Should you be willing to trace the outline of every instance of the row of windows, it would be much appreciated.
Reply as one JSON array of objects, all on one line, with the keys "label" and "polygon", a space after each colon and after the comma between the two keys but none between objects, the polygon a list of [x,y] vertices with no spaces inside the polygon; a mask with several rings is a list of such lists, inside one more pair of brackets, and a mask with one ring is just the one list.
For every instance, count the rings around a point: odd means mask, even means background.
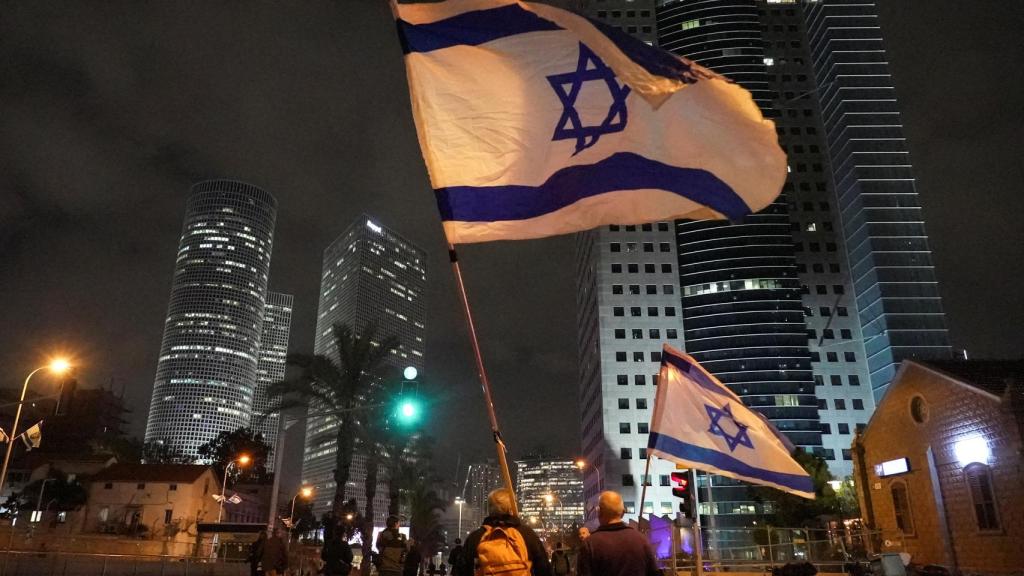
[{"label": "row of windows", "polygon": [[[837,317],[848,317],[848,308],[841,306],[837,306],[835,309]],[[821,316],[828,317],[832,315],[832,308],[828,307],[819,307],[819,312]],[[805,317],[814,317],[813,308],[805,306],[803,308]]]},{"label": "row of windows", "polygon": [[[856,354],[851,351],[845,351],[843,354],[845,362],[856,362]],[[826,362],[838,362],[838,352],[826,352]],[[815,351],[810,354],[812,362],[821,362],[821,356],[820,352]]]},{"label": "row of windows", "polygon": [[[851,433],[851,426],[847,423],[837,423],[837,433],[843,435],[847,435]],[[823,434],[832,434],[831,424],[823,423],[820,426]],[[862,429],[867,425],[862,423],[853,429]]]},{"label": "row of windows", "polygon": [[[651,327],[648,331],[648,338],[653,339],[661,339],[661,329]],[[676,339],[678,335],[677,329],[666,329],[666,339]],[[633,339],[643,339],[643,329],[631,329]],[[618,339],[625,339],[625,329],[615,329],[615,337]],[[631,310],[631,316],[639,316],[639,308],[634,306]],[[654,313],[648,315],[657,316],[658,307],[650,307],[648,311],[654,310]],[[617,306],[615,316],[622,316],[622,309]]]},{"label": "row of windows", "polygon": [[[642,252],[654,252],[654,242],[641,242]],[[658,251],[661,252],[666,253],[671,251],[671,245],[667,242],[660,242],[658,245]],[[636,252],[638,243],[637,242],[625,242],[625,252]],[[622,243],[616,242],[612,242],[610,245],[610,251],[614,253],[622,252]]]},{"label": "row of windows", "polygon": [[[828,294],[828,289],[826,285],[815,285],[815,293],[821,295]],[[835,294],[840,295],[845,293],[845,287],[842,285],[832,285],[832,293]],[[810,294],[810,288],[806,285],[801,285],[801,294]]]},{"label": "row of windows", "polygon": [[[611,18],[620,18],[624,15],[622,11],[614,10],[609,12],[604,10],[599,10],[597,13],[597,17],[602,19],[607,18],[610,13]],[[629,10],[625,11],[625,18],[633,18],[637,17],[637,11],[633,10]],[[649,10],[641,10],[638,15],[642,18],[649,18],[651,14]]]},{"label": "row of windows", "polygon": [[[807,245],[807,249],[811,252],[821,252],[821,242],[809,242]],[[834,242],[825,242],[825,248],[827,252],[837,252],[837,244]],[[794,250],[797,252],[804,252],[804,242],[794,242]]]},{"label": "row of windows", "polygon": [[[814,455],[825,459],[826,460],[836,460],[835,451],[834,449],[828,449],[819,447],[815,447],[812,451]],[[850,449],[841,449],[842,459],[848,461],[852,460],[852,453]]]},{"label": "row of windows", "polygon": [[[656,265],[652,263],[646,263],[644,266],[644,273],[656,273]],[[623,273],[623,265],[618,263],[613,263],[611,266],[611,273]],[[660,265],[661,273],[672,273],[672,264],[664,263]],[[639,273],[639,264],[628,264],[626,269],[628,273]]]},{"label": "row of windows", "polygon": [[[841,270],[839,263],[828,262],[827,264],[829,273],[839,273]],[[819,274],[825,272],[825,263],[812,263],[812,271]],[[805,274],[808,270],[807,264],[803,263],[798,263],[796,266],[798,273]]]},{"label": "row of windows", "polygon": [[[833,329],[822,329],[822,339],[835,339],[835,334]],[[840,329],[840,339],[848,340],[852,338],[852,331],[849,329]],[[817,331],[814,329],[808,329],[807,332],[808,339],[813,340],[817,340]]]},{"label": "row of windows", "polygon": [[[646,398],[635,398],[635,405],[636,409],[647,409],[648,405]],[[618,409],[629,409],[630,407],[629,398],[618,398]]]},{"label": "row of windows", "polygon": [[[846,410],[846,399],[835,399],[833,401],[835,410]],[[852,410],[864,410],[864,404],[862,399],[852,399]],[[818,398],[818,408],[822,410],[828,409],[827,400]]]},{"label": "row of windows", "polygon": [[[647,384],[646,375],[642,374],[634,374],[633,379],[634,385],[642,386]],[[629,376],[624,374],[620,374],[616,376],[617,385],[624,386],[629,384]],[[654,386],[658,385],[658,375],[654,373],[651,377],[651,381]]]},{"label": "row of windows", "polygon": [[[830,382],[832,386],[842,386],[842,377],[839,375],[830,375]],[[860,386],[859,375],[848,375],[849,386]],[[815,375],[814,377],[816,386],[820,386],[824,385],[824,377],[821,375]]]},{"label": "row of windows", "polygon": [[[633,362],[645,362],[645,352],[632,352]],[[616,351],[615,356],[617,362],[626,362],[628,357],[626,351]],[[650,352],[650,360],[653,362],[661,362],[661,351]]]},{"label": "row of windows", "polygon": [[[633,452],[631,448],[620,448],[620,459],[626,460],[628,459],[632,459],[632,454]],[[647,459],[647,448],[638,448],[638,459]]]},{"label": "row of windows", "polygon": [[[638,422],[636,428],[638,434],[649,434],[649,427],[648,423],[644,422]],[[620,422],[619,425],[619,433],[623,434],[627,434],[631,433],[631,423],[627,422]]]}]

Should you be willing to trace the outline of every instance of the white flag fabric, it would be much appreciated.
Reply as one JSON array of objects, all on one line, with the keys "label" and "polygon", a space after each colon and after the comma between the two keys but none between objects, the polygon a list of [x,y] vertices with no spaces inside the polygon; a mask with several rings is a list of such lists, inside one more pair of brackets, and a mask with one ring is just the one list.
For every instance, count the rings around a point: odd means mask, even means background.
[{"label": "white flag fabric", "polygon": [[38,448],[41,444],[42,437],[41,422],[39,422],[29,428],[21,435],[22,439],[25,444],[27,449]]},{"label": "white flag fabric", "polygon": [[604,224],[634,224],[678,218],[738,218],[766,207],[777,197],[786,177],[786,160],[772,122],[763,118],[748,91],[692,62],[650,46],[604,24],[547,5],[511,0],[449,0],[439,3],[393,4],[404,53],[414,116],[421,147],[449,242],[462,243],[543,237],[589,229]]},{"label": "white flag fabric", "polygon": [[764,416],[748,408],[741,399],[700,366],[693,358],[665,344],[663,349],[662,360],[649,436],[648,453],[690,467],[737,479],[768,486],[810,499],[815,498],[813,485],[808,473],[791,455],[788,443]]}]

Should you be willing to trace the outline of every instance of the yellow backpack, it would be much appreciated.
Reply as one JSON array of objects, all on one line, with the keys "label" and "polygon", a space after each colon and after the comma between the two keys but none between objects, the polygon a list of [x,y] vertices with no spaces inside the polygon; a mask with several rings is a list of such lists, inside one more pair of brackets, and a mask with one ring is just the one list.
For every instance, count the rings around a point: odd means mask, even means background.
[{"label": "yellow backpack", "polygon": [[531,564],[525,540],[519,531],[513,527],[493,526],[485,526],[485,531],[477,545],[476,556],[476,576],[531,576]]}]

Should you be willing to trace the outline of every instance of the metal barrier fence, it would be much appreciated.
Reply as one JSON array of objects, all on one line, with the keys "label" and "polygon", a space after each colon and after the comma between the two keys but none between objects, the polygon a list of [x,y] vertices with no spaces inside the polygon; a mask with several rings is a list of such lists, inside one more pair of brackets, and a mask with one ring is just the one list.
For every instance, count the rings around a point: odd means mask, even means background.
[{"label": "metal barrier fence", "polygon": [[[702,559],[706,570],[715,571],[770,573],[772,569],[793,562],[810,562],[821,572],[836,573],[855,571],[858,565],[862,566],[877,554],[883,552],[899,552],[903,550],[902,534],[890,534],[858,528],[816,529],[763,527],[736,529],[702,529],[703,542]],[[683,552],[677,556],[677,567],[685,571],[694,567],[692,532],[688,543],[684,535],[682,545]],[[663,561],[667,567],[671,559],[666,557]]]},{"label": "metal barrier fence", "polygon": [[59,552],[0,551],[0,576],[248,576],[250,572],[248,563],[237,561],[213,561],[208,559],[189,557]]}]

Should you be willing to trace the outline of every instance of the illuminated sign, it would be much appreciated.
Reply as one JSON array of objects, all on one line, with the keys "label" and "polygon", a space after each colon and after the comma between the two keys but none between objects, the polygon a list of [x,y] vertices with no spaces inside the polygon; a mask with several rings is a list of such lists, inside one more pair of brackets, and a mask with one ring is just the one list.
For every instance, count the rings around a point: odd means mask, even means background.
[{"label": "illuminated sign", "polygon": [[875,474],[881,478],[906,473],[910,471],[909,461],[906,457],[888,461],[875,465]]},{"label": "illuminated sign", "polygon": [[376,224],[369,220],[367,220],[366,223],[367,227],[373,231],[379,234],[382,233],[382,227]]}]

